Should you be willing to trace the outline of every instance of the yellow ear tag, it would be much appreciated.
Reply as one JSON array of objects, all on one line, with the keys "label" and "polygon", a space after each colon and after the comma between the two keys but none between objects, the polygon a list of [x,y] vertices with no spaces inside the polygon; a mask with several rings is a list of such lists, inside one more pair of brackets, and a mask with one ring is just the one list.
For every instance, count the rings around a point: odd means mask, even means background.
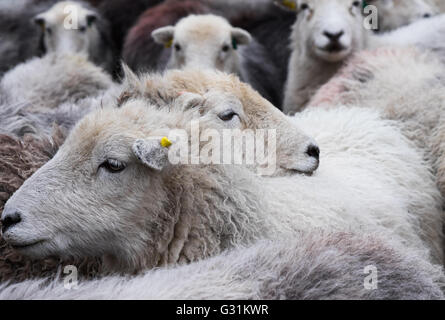
[{"label": "yellow ear tag", "polygon": [[173,39],[169,40],[169,41],[165,43],[165,48],[170,48],[171,47],[173,43]]},{"label": "yellow ear tag", "polygon": [[288,8],[292,10],[295,10],[296,8],[296,4],[294,0],[282,0],[282,4]]},{"label": "yellow ear tag", "polygon": [[172,142],[166,137],[164,137],[162,138],[160,143],[162,147],[169,148],[172,144]]}]

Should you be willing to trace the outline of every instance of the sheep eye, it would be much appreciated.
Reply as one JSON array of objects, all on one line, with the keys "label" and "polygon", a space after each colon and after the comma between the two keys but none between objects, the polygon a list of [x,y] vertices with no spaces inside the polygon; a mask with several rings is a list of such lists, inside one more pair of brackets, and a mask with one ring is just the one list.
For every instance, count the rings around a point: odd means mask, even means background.
[{"label": "sheep eye", "polygon": [[302,3],[300,6],[300,10],[304,11],[305,10],[309,9],[309,5],[305,3]]},{"label": "sheep eye", "polygon": [[225,45],[222,47],[222,51],[224,52],[228,52],[230,49],[231,48],[227,45]]},{"label": "sheep eye", "polygon": [[362,3],[361,1],[354,1],[353,4],[354,7],[360,7]]},{"label": "sheep eye", "polygon": [[104,169],[111,173],[117,173],[122,171],[126,168],[125,164],[117,160],[113,159],[108,159],[99,166]]},{"label": "sheep eye", "polygon": [[223,121],[230,121],[236,116],[238,116],[238,114],[232,110],[228,110],[226,111],[221,113],[217,116]]},{"label": "sheep eye", "polygon": [[46,30],[47,34],[51,35],[52,33],[52,29],[49,27],[47,27]]},{"label": "sheep eye", "polygon": [[179,44],[175,44],[174,47],[176,51],[180,51],[181,50],[181,46]]},{"label": "sheep eye", "polygon": [[84,26],[80,26],[79,29],[80,32],[85,32],[87,28]]}]

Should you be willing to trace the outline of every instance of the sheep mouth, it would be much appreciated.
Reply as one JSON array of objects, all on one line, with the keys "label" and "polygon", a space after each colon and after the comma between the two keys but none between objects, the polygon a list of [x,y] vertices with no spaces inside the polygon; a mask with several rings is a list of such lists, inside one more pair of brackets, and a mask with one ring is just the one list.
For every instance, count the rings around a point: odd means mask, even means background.
[{"label": "sheep mouth", "polygon": [[24,244],[16,244],[12,243],[10,244],[13,249],[17,250],[21,250],[30,248],[43,243],[46,240],[40,240],[35,242]]},{"label": "sheep mouth", "polygon": [[333,42],[322,48],[319,48],[319,50],[329,53],[340,53],[344,51],[347,51],[348,48],[341,44],[337,42]]},{"label": "sheep mouth", "polygon": [[341,52],[346,50],[347,48],[341,44],[336,42],[334,42],[329,44],[325,47],[321,49],[323,50],[330,53],[336,53]]}]

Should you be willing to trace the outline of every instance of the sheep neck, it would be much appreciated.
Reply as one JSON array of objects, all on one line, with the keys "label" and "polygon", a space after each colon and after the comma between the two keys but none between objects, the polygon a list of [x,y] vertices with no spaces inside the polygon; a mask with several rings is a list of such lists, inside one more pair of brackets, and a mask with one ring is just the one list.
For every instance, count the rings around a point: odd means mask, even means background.
[{"label": "sheep neck", "polygon": [[169,196],[169,200],[164,209],[176,215],[175,223],[172,227],[171,235],[164,245],[165,250],[160,261],[161,265],[192,262],[214,255],[237,244],[252,243],[260,234],[264,236],[264,223],[265,207],[260,186],[251,182],[255,175],[240,167],[232,166],[182,166],[174,172],[170,172],[166,178],[165,183]]}]

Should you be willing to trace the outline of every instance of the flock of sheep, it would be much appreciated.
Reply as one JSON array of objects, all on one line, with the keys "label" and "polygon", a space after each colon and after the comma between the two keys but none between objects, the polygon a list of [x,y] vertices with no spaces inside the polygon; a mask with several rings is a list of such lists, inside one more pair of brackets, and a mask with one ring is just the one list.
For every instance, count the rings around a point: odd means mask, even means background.
[{"label": "flock of sheep", "polygon": [[[445,139],[445,20],[443,1],[425,0],[144,0],[68,1],[46,0],[1,0],[0,7],[0,205],[2,232],[0,243],[0,299],[445,299],[444,253]],[[172,164],[168,156],[171,131],[180,129],[193,137],[193,124],[198,121],[200,130],[212,130],[218,134],[228,130],[274,130],[276,142],[269,137],[260,148],[276,144],[274,172],[261,174],[267,163],[249,165],[204,163]],[[81,278],[75,290],[65,288],[63,268],[74,264]],[[367,7],[377,8],[378,30],[368,30],[364,24]],[[209,150],[210,141],[200,139],[197,151]],[[374,270],[371,287],[367,286],[368,270]]]}]

